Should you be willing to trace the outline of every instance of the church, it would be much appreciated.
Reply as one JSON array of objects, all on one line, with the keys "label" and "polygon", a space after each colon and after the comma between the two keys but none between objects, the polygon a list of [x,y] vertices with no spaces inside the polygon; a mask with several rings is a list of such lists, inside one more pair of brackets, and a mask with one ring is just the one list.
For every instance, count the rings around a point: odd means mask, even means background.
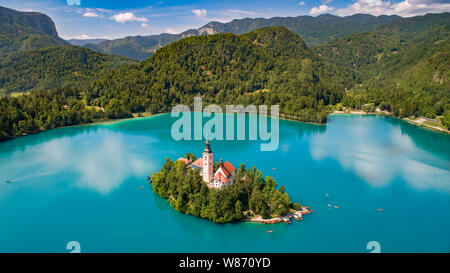
[{"label": "church", "polygon": [[236,169],[231,163],[227,161],[225,162],[221,159],[218,169],[214,173],[214,166],[213,153],[211,149],[209,140],[207,139],[205,143],[205,148],[202,157],[197,159],[193,162],[185,158],[180,158],[176,161],[180,160],[186,163],[190,168],[199,170],[203,180],[209,188],[221,189],[226,186],[231,185],[234,181]]}]

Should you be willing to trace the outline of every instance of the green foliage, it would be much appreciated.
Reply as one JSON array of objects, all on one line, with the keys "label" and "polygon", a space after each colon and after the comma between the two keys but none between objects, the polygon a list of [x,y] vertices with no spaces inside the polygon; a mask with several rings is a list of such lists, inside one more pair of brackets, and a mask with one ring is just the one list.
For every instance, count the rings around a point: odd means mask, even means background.
[{"label": "green foliage", "polygon": [[0,141],[14,137],[37,132],[48,129],[64,126],[74,125],[84,123],[89,123],[106,117],[102,110],[86,107],[81,94],[76,90],[69,88],[64,88],[53,91],[37,91],[30,94],[14,97],[6,97],[0,99]]},{"label": "green foliage", "polygon": [[450,109],[450,44],[448,39],[450,27],[450,12],[442,14],[433,14],[404,19],[380,27],[370,32],[361,33],[339,39],[315,48],[327,61],[340,69],[339,76],[350,91],[342,101],[344,106],[357,109],[367,108],[369,103],[398,117],[423,116],[433,118],[442,114]]},{"label": "green foliage", "polygon": [[131,112],[149,112],[154,113],[170,111],[171,107],[180,103],[192,105],[194,96],[204,96],[205,103],[215,103],[220,105],[233,104],[280,105],[281,112],[291,118],[303,121],[326,122],[326,106],[341,100],[343,93],[339,83],[334,83],[331,79],[331,73],[318,56],[308,49],[302,39],[285,28],[273,27],[260,29],[244,35],[222,34],[207,36],[190,37],[171,44],[157,51],[155,55],[138,65],[122,67],[95,81],[87,92],[88,103],[102,107],[115,97],[126,104]]},{"label": "green foliage", "polygon": [[[310,49],[300,37],[283,27],[267,27],[241,35],[221,34],[186,38],[160,49],[150,58],[138,64],[124,58],[100,54],[80,47],[63,46],[34,50],[27,50],[64,43],[58,37],[52,21],[44,15],[36,13],[22,13],[0,8],[0,55],[0,70],[0,140],[57,127],[91,122],[95,120],[131,117],[131,113],[154,113],[169,112],[173,106],[182,103],[192,106],[194,96],[203,96],[204,105],[212,103],[222,105],[231,104],[280,105],[281,116],[302,121],[326,123],[328,111],[344,107],[373,111],[378,108],[389,112],[398,117],[422,116],[441,119],[442,123],[449,128],[450,102],[450,46],[448,38],[450,22],[450,13],[433,14],[405,19],[359,15],[345,17],[354,24],[370,20],[391,22],[373,30],[344,37]],[[238,31],[233,26],[242,26],[254,20],[259,22],[239,30],[245,32],[253,27],[265,26],[258,19],[243,19],[239,24],[229,23],[230,29],[224,28],[219,31],[228,32]],[[133,43],[159,47],[175,37],[168,35],[149,42],[135,37]],[[11,92],[21,92],[53,89],[49,92],[40,91],[18,97],[10,98]],[[317,17],[318,22],[335,22],[335,16],[325,15]],[[224,25],[210,23],[218,29]],[[296,24],[290,24],[287,28],[294,29]],[[275,20],[270,25],[282,24]],[[124,40],[123,46],[130,44]]]},{"label": "green foliage", "polygon": [[244,212],[252,211],[251,214],[258,214],[265,218],[283,216],[292,209],[301,207],[298,203],[292,203],[287,193],[276,189],[276,184],[272,177],[263,178],[262,173],[255,168],[247,170],[243,164],[237,172],[235,182],[230,186],[225,187],[221,190],[207,187],[203,181],[198,170],[189,169],[182,161],[173,162],[167,158],[161,171],[152,175],[152,183],[154,192],[165,199],[167,199],[172,207],[183,213],[208,219],[216,223],[222,223],[238,221],[245,217]]},{"label": "green foliage", "polygon": [[43,14],[35,12],[20,12],[2,7],[0,7],[0,55],[22,50],[28,50],[60,45],[65,45],[69,43],[58,37],[54,23],[49,17]]},{"label": "green foliage", "polygon": [[4,89],[8,92],[21,92],[52,89],[60,87],[76,87],[80,90],[87,87],[89,83],[107,71],[121,65],[134,63],[134,61],[121,57],[101,54],[85,48],[73,46],[62,46],[28,51],[21,51],[10,54],[0,60],[0,89]]},{"label": "green foliage", "polygon": [[123,38],[113,40],[109,40],[101,42],[97,44],[87,44],[83,46],[93,50],[103,53],[112,54],[126,57],[137,60],[144,60],[148,58],[158,49],[182,38],[181,34],[176,35],[174,34],[159,34],[161,35],[141,36],[130,36]]},{"label": "green foliage", "polygon": [[251,19],[253,18],[238,19],[227,23],[211,22],[198,29],[191,29],[179,34],[170,34],[164,33],[159,35],[143,36],[133,36],[102,42],[98,44],[89,44],[84,46],[103,53],[114,54],[127,57],[138,60],[144,60],[148,58],[157,50],[162,47],[186,37],[203,35],[224,33],[243,34],[262,28],[276,26],[285,27],[303,38],[309,45],[320,44],[341,37],[363,31],[371,30],[383,24],[399,20],[402,17],[394,16],[388,16],[356,15],[345,17],[340,17],[327,14],[314,17],[309,16],[287,17],[277,17],[268,19],[260,18]]}]

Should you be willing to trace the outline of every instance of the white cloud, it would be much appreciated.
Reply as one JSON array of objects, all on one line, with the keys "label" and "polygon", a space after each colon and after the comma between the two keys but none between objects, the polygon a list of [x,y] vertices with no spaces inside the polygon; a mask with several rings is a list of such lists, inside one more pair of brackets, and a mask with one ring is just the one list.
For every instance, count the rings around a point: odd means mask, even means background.
[{"label": "white cloud", "polygon": [[207,14],[207,10],[205,9],[193,9],[195,10],[191,10],[193,11],[191,12],[195,14],[197,18],[205,18]]},{"label": "white cloud", "polygon": [[120,13],[112,16],[109,18],[119,23],[131,22],[135,21],[140,22],[148,22],[148,20],[144,17],[136,17],[133,13],[129,12],[124,12],[126,13]]},{"label": "white cloud", "polygon": [[112,39],[112,37],[106,36],[91,36],[84,34],[81,35],[69,36],[62,35],[61,37],[66,40],[75,39],[81,40],[92,39]]},{"label": "white cloud", "polygon": [[167,29],[165,32],[169,34],[177,34],[180,33],[172,29]]},{"label": "white cloud", "polygon": [[301,3],[300,1],[298,5],[301,6],[305,5],[305,2],[303,0]]},{"label": "white cloud", "polygon": [[144,27],[148,27],[148,24],[144,23],[142,23],[141,26]]},{"label": "white cloud", "polygon": [[314,7],[310,10],[309,14],[314,15],[318,15],[323,13],[327,13],[335,9],[326,5],[321,5],[318,7]]},{"label": "white cloud", "polygon": [[[250,11],[242,10],[232,9],[228,9],[230,10],[226,10],[227,12],[235,14],[251,15],[253,15],[256,13]],[[205,11],[206,13],[206,10]]]},{"label": "white cloud", "polygon": [[[447,180],[450,174],[447,162],[443,159],[419,148],[410,136],[402,132],[401,128],[391,125],[386,128],[382,138],[373,140],[369,146],[366,140],[372,138],[377,129],[376,120],[368,120],[356,127],[351,119],[343,120],[342,126],[327,126],[326,133],[313,135],[310,140],[310,152],[313,159],[320,161],[329,158],[336,160],[346,170],[350,170],[372,186],[381,187],[397,182],[396,178],[401,177],[411,186],[420,190],[442,190],[450,194],[450,185]],[[329,136],[340,135],[342,139],[334,139]]]},{"label": "white cloud", "polygon": [[450,3],[445,3],[445,1],[439,0],[406,0],[396,3],[392,3],[391,1],[375,0],[358,0],[345,8],[336,10],[335,14],[342,16],[346,16],[358,13],[362,13],[371,14],[376,16],[381,15],[399,15],[404,17],[408,17],[427,14],[425,13],[441,13],[450,11]]},{"label": "white cloud", "polygon": [[92,11],[88,11],[84,13],[83,16],[84,17],[96,18],[100,16],[96,13]]}]

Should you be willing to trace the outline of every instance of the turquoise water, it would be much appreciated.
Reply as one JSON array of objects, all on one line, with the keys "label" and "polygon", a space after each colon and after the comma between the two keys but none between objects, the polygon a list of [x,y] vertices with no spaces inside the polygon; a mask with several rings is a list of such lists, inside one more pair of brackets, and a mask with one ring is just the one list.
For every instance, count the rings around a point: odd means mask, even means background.
[{"label": "turquoise water", "polygon": [[293,200],[313,208],[314,212],[301,222],[273,225],[245,223],[219,225],[192,216],[182,215],[170,207],[166,201],[154,194],[143,177],[161,168],[165,157],[175,159],[190,151],[199,156],[204,147],[202,141],[176,141],[171,138],[170,130],[173,120],[169,115],[104,124],[57,129],[0,143],[0,252],[69,252],[65,245],[70,241],[80,242],[82,252],[370,252],[365,247],[370,240],[380,242],[381,252],[450,252],[450,136],[432,132],[392,118],[373,116],[331,115],[327,125],[314,125],[280,120],[280,146],[275,152],[260,152],[260,141],[211,141],[215,159],[222,157],[237,166],[241,163],[259,168],[266,176],[273,176],[279,185],[284,185]]}]

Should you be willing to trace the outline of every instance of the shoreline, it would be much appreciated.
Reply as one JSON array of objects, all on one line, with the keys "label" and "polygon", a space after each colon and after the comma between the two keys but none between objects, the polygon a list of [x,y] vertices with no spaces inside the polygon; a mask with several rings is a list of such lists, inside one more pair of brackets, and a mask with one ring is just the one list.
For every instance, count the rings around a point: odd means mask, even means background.
[{"label": "shoreline", "polygon": [[[144,116],[137,116],[143,113],[132,113],[133,117],[128,118],[99,120],[91,123],[85,123],[65,126],[54,128],[42,130],[38,130],[34,132],[13,137],[8,138],[1,141],[0,142],[4,142],[12,140],[20,137],[37,134],[43,132],[55,129],[63,128],[67,128],[79,126],[105,125],[123,122],[130,120],[136,120],[146,118],[154,117],[166,114],[170,114],[170,112],[164,112],[166,113],[148,114],[144,114]],[[327,115],[331,115],[333,114],[340,115],[372,115],[387,116],[402,120],[412,125],[426,129],[436,132],[446,134],[450,134],[450,131],[439,127],[428,125],[423,123],[419,123],[409,118],[402,118],[396,117],[386,112],[368,112],[352,110],[353,111],[340,111],[334,110]],[[280,114],[278,119],[295,122],[317,125],[327,125],[327,123],[322,123],[302,121],[296,119],[290,118],[285,115]]]},{"label": "shoreline", "polygon": [[99,120],[89,123],[83,123],[72,125],[63,126],[49,129],[40,130],[40,129],[33,132],[28,133],[17,136],[11,137],[0,141],[0,143],[9,141],[22,137],[29,136],[41,133],[52,130],[63,128],[68,128],[82,126],[106,125],[123,122],[130,120],[137,120],[139,119],[155,117],[161,115],[168,114],[166,113],[161,113],[153,114],[142,116],[133,116],[138,114],[140,113],[132,113],[133,117],[128,118],[116,119],[111,119]]},{"label": "shoreline", "polygon": [[268,224],[275,224],[284,222],[285,223],[290,224],[292,219],[299,221],[303,220],[303,215],[307,215],[313,212],[313,210],[310,210],[310,207],[303,207],[302,205],[301,210],[296,210],[285,215],[268,219],[264,219],[259,215],[256,216],[251,218],[245,218],[240,221],[243,222],[255,223]]},{"label": "shoreline", "polygon": [[402,120],[412,125],[426,129],[436,132],[446,134],[450,134],[450,131],[439,127],[417,122],[410,118],[400,118],[392,115],[388,112],[384,111],[374,112],[366,112],[358,110],[344,111],[340,111],[335,110],[329,114],[344,115],[372,115],[387,116],[401,120]]}]

